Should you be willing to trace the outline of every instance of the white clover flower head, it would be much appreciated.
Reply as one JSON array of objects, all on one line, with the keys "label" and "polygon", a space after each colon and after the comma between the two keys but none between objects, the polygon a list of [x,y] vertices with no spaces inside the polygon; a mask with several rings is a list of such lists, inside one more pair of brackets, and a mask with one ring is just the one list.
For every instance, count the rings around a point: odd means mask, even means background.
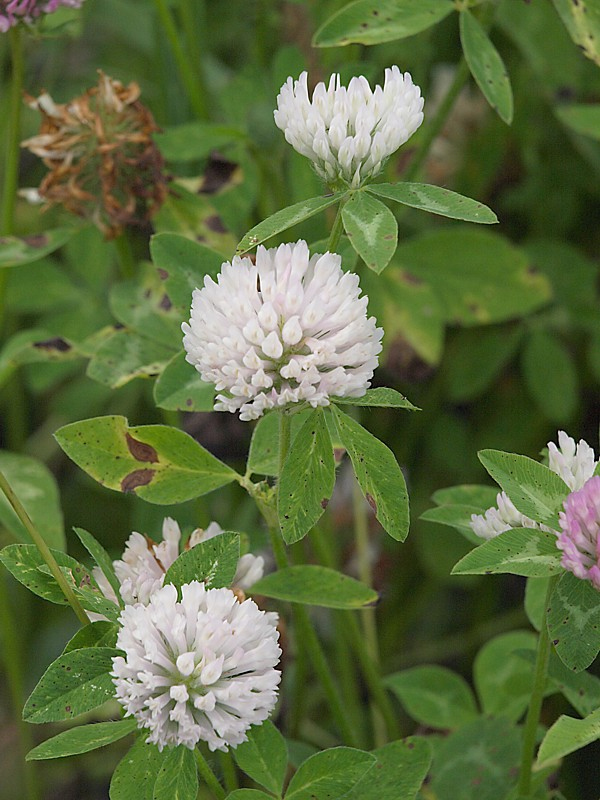
[{"label": "white clover flower head", "polygon": [[512,528],[533,528],[549,530],[546,526],[541,525],[520,512],[518,510],[504,491],[497,494],[497,507],[490,507],[483,515],[471,514],[470,526],[476,535],[485,539],[490,539]]},{"label": "white clover flower head", "polygon": [[296,81],[289,77],[277,96],[277,108],[274,112],[275,123],[284,133],[286,140],[301,154],[311,159],[318,174],[328,185],[335,186],[340,182],[355,189],[379,172],[387,158],[409,139],[423,121],[423,101],[419,87],[415,86],[409,73],[402,74],[396,65],[385,70],[384,84],[372,90],[365,76],[351,78],[348,87],[340,85],[340,75],[332,74],[327,87],[322,82],[317,84],[310,100],[308,90],[308,74],[303,71]]},{"label": "white clover flower head", "polygon": [[[122,558],[113,562],[113,566],[120,585],[120,594],[125,605],[137,603],[148,604],[153,593],[162,587],[166,572],[180,555],[181,532],[177,522],[168,516],[163,522],[161,542],[157,543],[137,532],[133,532],[127,540]],[[246,554],[239,559],[232,585],[245,591],[263,577],[264,561],[262,557]],[[191,535],[187,545],[189,548],[223,533],[222,528],[215,522],[211,522],[206,530],[196,529]],[[92,573],[100,589],[106,598],[117,603],[115,592],[99,567],[94,567]],[[95,615],[95,619],[104,619],[100,615]]]},{"label": "white clover flower head", "polygon": [[146,741],[159,747],[183,745],[191,749],[204,740],[211,751],[235,747],[247,739],[246,733],[251,726],[266,720],[276,704],[280,673],[276,668],[281,654],[276,626],[277,614],[262,612],[250,598],[239,602],[233,592],[226,588],[206,589],[203,583],[193,581],[181,587],[181,601],[174,585],[166,585],[153,594],[148,605],[138,604],[126,606],[121,614],[117,645],[126,655],[114,657],[112,674],[117,698],[125,710],[125,716],[134,716],[139,727],[150,731]]},{"label": "white clover flower head", "polygon": [[548,443],[549,468],[563,479],[569,488],[573,491],[581,489],[584,485],[593,475],[597,465],[593,448],[582,439],[577,445],[574,440],[563,431],[558,431],[558,447],[552,442]]},{"label": "white clover flower head", "polygon": [[[558,431],[558,447],[552,442],[548,442],[549,469],[562,478],[569,488],[573,491],[581,489],[593,475],[597,465],[593,448],[582,439],[577,443],[563,431]],[[490,539],[507,530],[518,527],[529,527],[557,533],[550,528],[534,521],[519,512],[504,491],[497,495],[498,508],[492,507],[482,515],[471,514],[470,525],[475,534],[486,539]]]},{"label": "white clover flower head", "polygon": [[269,409],[304,402],[314,407],[328,405],[332,396],[360,397],[365,394],[377,365],[383,333],[373,317],[367,318],[367,296],[360,296],[358,275],[342,272],[340,255],[329,252],[311,257],[305,240],[271,249],[258,246],[255,264],[248,256],[224,263],[216,282],[206,275],[203,288],[194,290],[189,324],[182,324],[187,361],[196,367],[203,380],[214,383],[218,392],[215,409],[239,413],[242,420],[256,419]]}]

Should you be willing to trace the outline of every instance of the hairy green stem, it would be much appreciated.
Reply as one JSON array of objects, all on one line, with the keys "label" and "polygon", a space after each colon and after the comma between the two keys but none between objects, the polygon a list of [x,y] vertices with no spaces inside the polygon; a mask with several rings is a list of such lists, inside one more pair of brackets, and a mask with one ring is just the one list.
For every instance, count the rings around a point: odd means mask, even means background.
[{"label": "hairy green stem", "polygon": [[0,574],[0,637],[2,644],[2,656],[5,668],[6,676],[18,732],[24,783],[27,800],[39,800],[41,795],[35,762],[25,762],[25,756],[34,746],[31,727],[22,720],[22,708],[24,699],[23,678],[24,671],[22,662],[21,639],[17,633],[14,615],[10,605],[6,584],[6,574]]},{"label": "hairy green stem", "polygon": [[35,527],[31,519],[2,472],[0,472],[0,489],[4,494],[20,520],[28,532],[37,548],[74,612],[83,625],[89,624],[89,619],[85,611],[79,602],[72,588],[53,555],[47,544]]},{"label": "hairy green stem", "polygon": [[524,797],[529,797],[531,793],[531,772],[535,748],[536,735],[547,679],[547,671],[551,648],[546,616],[551,595],[558,580],[558,576],[553,576],[549,581],[546,595],[543,619],[541,629],[539,634],[533,686],[523,732],[522,754],[518,784],[518,795]]},{"label": "hairy green stem", "polygon": [[[353,505],[355,540],[358,562],[359,579],[368,586],[372,586],[373,580],[368,530],[368,519],[365,501],[358,482],[353,480]],[[365,648],[371,662],[375,667],[379,667],[380,659],[375,608],[370,607],[362,610],[361,614]],[[386,743],[385,722],[380,711],[375,704],[372,697],[371,712],[375,745],[379,747]]]},{"label": "hairy green stem", "polygon": [[163,26],[183,84],[191,106],[195,114],[199,119],[206,120],[208,116],[207,103],[200,84],[190,66],[189,59],[182,46],[179,34],[166,0],[154,0],[160,22]]},{"label": "hairy green stem", "polygon": [[199,773],[201,778],[211,791],[217,800],[224,800],[226,795],[225,791],[206,760],[198,748],[194,750]]}]

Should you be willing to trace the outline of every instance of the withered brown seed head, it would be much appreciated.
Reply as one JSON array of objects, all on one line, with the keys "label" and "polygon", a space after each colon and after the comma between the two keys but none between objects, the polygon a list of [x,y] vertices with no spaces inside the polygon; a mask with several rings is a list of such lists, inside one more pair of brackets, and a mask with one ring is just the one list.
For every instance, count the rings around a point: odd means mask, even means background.
[{"label": "withered brown seed head", "polygon": [[42,121],[39,134],[23,142],[22,146],[39,156],[50,170],[39,187],[39,194],[48,206],[62,204],[69,212],[93,221],[109,240],[120,234],[126,225],[144,225],[163,203],[168,191],[162,155],[152,140],[152,133],[158,130],[151,113],[139,100],[140,88],[133,82],[126,86],[100,72],[98,85],[66,104],[56,104],[45,91],[37,99],[26,95],[27,105],[42,112]]}]

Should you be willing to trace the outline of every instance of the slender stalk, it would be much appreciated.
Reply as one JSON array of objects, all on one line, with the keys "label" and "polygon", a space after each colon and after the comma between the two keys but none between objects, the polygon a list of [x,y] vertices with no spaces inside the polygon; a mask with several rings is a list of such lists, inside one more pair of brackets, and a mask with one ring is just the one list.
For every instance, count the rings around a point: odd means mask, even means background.
[{"label": "slender stalk", "polygon": [[11,609],[6,584],[6,577],[3,573],[0,577],[0,636],[2,643],[2,653],[8,685],[19,737],[19,745],[21,752],[20,762],[23,766],[23,776],[27,800],[40,800],[41,796],[40,789],[35,762],[25,762],[25,756],[34,745],[31,727],[23,721],[21,713],[24,699],[23,682],[22,678],[24,671],[22,663],[21,640],[17,633],[14,615]]},{"label": "slender stalk", "polygon": [[226,795],[225,791],[206,760],[198,748],[197,747],[194,751],[200,777],[212,792],[217,800],[224,800]]},{"label": "slender stalk", "polygon": [[330,234],[327,245],[327,252],[334,252],[339,243],[343,230],[342,210],[344,205],[343,201],[338,204],[336,215]]},{"label": "slender stalk", "polygon": [[[9,36],[12,71],[11,75],[4,171],[3,189],[0,210],[0,233],[5,236],[14,234],[14,220],[18,181],[20,150],[19,146],[24,67],[22,31],[18,25],[10,29]],[[1,322],[5,316],[3,312],[8,274],[7,269],[0,269],[0,328],[2,327]]]},{"label": "slender stalk", "polygon": [[189,59],[182,46],[177,29],[166,0],[154,0],[159,19],[163,26],[183,84],[191,106],[197,117],[204,120],[208,118],[207,102],[203,94],[201,85],[190,66]]},{"label": "slender stalk", "polygon": [[135,277],[136,265],[129,237],[127,230],[125,230],[113,240],[117,253],[120,270],[122,278],[126,280]]},{"label": "slender stalk", "polygon": [[521,762],[518,785],[518,795],[524,797],[529,797],[531,793],[531,771],[535,748],[536,733],[539,720],[547,678],[547,671],[551,645],[547,625],[546,615],[550,598],[557,581],[557,576],[553,576],[549,582],[546,596],[544,616],[541,629],[539,634],[532,692],[523,732],[523,741]]},{"label": "slender stalk", "polygon": [[[368,531],[368,518],[364,499],[358,483],[355,479],[353,485],[353,505],[355,540],[358,561],[359,579],[368,586],[372,586],[373,580]],[[365,648],[371,662],[375,667],[379,667],[380,659],[375,608],[370,607],[361,611],[361,617]],[[385,722],[379,710],[372,699],[371,706],[371,714],[375,743],[377,747],[381,746],[386,743]]]},{"label": "slender stalk", "polygon": [[402,177],[406,181],[411,181],[417,178],[430,150],[431,145],[440,133],[459,94],[466,82],[469,75],[469,69],[463,56],[460,61],[456,70],[452,84],[438,108],[435,115],[424,130],[419,150]]},{"label": "slender stalk", "polygon": [[[393,740],[400,737],[400,733],[396,715],[386,691],[382,685],[378,665],[374,663],[366,649],[363,634],[352,612],[340,613],[339,618],[354,654],[358,661],[366,684],[370,694],[378,706],[385,721],[388,733],[388,739]],[[334,567],[330,546],[325,535],[318,533],[312,537],[312,543],[322,563],[332,568]]]},{"label": "slender stalk", "polygon": [[14,215],[18,183],[19,161],[19,144],[24,68],[24,61],[22,31],[18,25],[10,29],[9,37],[12,67],[9,111],[8,132],[6,144],[5,167],[1,214],[0,221],[2,235],[11,235],[14,231]]},{"label": "slender stalk", "polygon": [[235,764],[230,751],[227,752],[219,751],[219,760],[227,793],[229,793],[239,788],[239,782]]},{"label": "slender stalk", "polygon": [[89,624],[89,618],[75,595],[73,590],[59,566],[46,542],[37,530],[27,512],[14,492],[2,472],[0,472],[0,489],[4,494],[20,520],[28,532],[62,591],[67,600],[78,618],[83,625]]}]

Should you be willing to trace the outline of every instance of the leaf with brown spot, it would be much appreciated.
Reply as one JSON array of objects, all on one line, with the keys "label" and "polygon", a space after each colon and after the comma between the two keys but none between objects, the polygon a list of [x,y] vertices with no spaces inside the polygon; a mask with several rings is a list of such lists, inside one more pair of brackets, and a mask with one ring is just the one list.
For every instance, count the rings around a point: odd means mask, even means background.
[{"label": "leaf with brown spot", "polygon": [[155,470],[149,469],[140,469],[128,474],[121,482],[121,492],[128,493],[134,492],[136,488],[147,485],[150,483],[155,474]]},{"label": "leaf with brown spot", "polygon": [[138,461],[155,463],[159,461],[155,448],[145,443],[135,439],[127,432],[125,436],[128,448],[133,457]]}]

